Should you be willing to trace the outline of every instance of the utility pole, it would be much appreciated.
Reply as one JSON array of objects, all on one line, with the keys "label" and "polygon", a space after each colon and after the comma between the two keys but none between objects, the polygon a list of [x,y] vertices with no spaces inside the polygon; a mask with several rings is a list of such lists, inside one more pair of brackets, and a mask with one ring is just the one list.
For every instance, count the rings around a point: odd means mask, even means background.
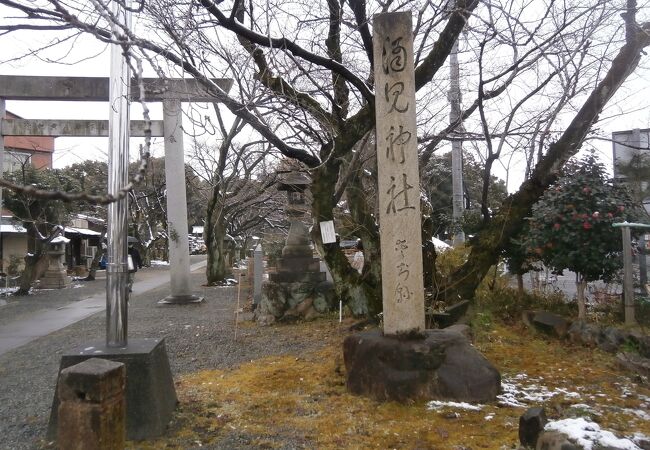
[{"label": "utility pole", "polygon": [[[457,246],[465,243],[465,236],[460,226],[464,208],[463,181],[463,166],[462,141],[458,138],[464,129],[461,123],[452,133],[452,226],[454,231],[453,240],[453,245]],[[461,93],[459,83],[458,40],[456,40],[452,48],[450,55],[450,86],[448,97],[450,104],[450,125],[455,123],[461,118]]]}]

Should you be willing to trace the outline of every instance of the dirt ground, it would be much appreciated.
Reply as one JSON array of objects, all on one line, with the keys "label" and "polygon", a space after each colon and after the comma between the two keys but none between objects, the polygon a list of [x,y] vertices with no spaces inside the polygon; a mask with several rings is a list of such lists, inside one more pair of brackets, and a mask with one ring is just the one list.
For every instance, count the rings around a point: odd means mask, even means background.
[{"label": "dirt ground", "polygon": [[274,326],[275,331],[286,338],[313,342],[313,350],[293,355],[273,356],[251,361],[231,370],[206,370],[182,376],[176,383],[180,403],[167,435],[155,441],[132,443],[130,448],[312,448],[325,449],[358,448],[447,449],[501,449],[518,448],[518,417],[530,406],[544,406],[550,420],[572,417],[583,417],[622,438],[650,434],[650,389],[644,380],[617,367],[613,355],[546,338],[524,328],[494,325],[476,334],[475,344],[501,372],[503,392],[496,403],[470,406],[445,403],[418,403],[407,405],[377,402],[346,393],[341,341],[349,332],[349,324],[339,324],[336,317],[307,323]]}]

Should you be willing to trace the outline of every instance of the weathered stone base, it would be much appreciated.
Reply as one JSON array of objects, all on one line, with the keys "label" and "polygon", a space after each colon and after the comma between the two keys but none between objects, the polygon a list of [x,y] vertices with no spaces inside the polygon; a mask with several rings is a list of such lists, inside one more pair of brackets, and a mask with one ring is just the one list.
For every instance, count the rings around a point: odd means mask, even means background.
[{"label": "weathered stone base", "polygon": [[124,393],[126,376],[124,363],[96,358],[92,358],[62,370],[58,382],[58,393],[60,401],[58,412],[58,450],[96,449],[101,450],[123,450],[125,446],[125,397]]},{"label": "weathered stone base", "polygon": [[378,330],[364,331],[346,338],[343,344],[344,358],[347,375],[346,383],[349,392],[360,395],[365,395],[379,401],[393,401],[404,402],[440,399],[473,402],[489,402],[495,400],[501,389],[499,372],[485,357],[472,346],[467,338],[457,331],[443,330],[427,330],[423,339],[401,339],[385,336]]},{"label": "weathered stone base", "polygon": [[172,305],[176,305],[193,304],[200,303],[204,301],[204,297],[197,296],[190,294],[188,295],[171,295],[164,298],[157,303],[159,304]]},{"label": "weathered stone base", "polygon": [[47,270],[41,277],[38,284],[38,289],[60,289],[67,288],[70,284],[70,277],[68,277],[65,270],[57,271]]},{"label": "weathered stone base", "polygon": [[277,321],[286,321],[302,319],[309,320],[334,309],[336,305],[335,293],[333,284],[328,281],[322,281],[312,282],[308,281],[282,282],[268,281],[262,285],[262,290],[260,304],[256,311],[256,320],[264,325]]},{"label": "weathered stone base", "polygon": [[[126,435],[128,440],[141,440],[156,437],[163,434],[170,420],[177,403],[177,399],[170,367],[165,347],[164,339],[132,339],[126,348],[109,348],[103,343],[93,343],[77,348],[62,356],[59,371],[91,358],[100,358],[123,363],[126,367]],[[59,399],[56,388],[48,428],[48,439],[55,440],[57,431]]]}]

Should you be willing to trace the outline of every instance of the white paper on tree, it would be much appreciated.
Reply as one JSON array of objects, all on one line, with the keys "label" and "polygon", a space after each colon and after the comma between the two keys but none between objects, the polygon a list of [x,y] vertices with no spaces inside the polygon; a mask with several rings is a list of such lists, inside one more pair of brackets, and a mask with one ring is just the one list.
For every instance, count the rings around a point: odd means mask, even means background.
[{"label": "white paper on tree", "polygon": [[334,222],[332,220],[328,221],[324,221],[320,222],[320,227],[322,240],[323,244],[335,243],[336,239],[334,226]]}]

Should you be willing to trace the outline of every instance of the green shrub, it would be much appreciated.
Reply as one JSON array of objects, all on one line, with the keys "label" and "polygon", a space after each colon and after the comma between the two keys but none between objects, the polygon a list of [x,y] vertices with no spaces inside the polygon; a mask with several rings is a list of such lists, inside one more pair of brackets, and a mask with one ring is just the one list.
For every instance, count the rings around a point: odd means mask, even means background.
[{"label": "green shrub", "polygon": [[517,289],[506,285],[500,284],[492,289],[478,289],[476,297],[476,303],[478,310],[484,311],[488,311],[495,317],[508,322],[520,320],[522,312],[526,310],[547,310],[565,316],[572,316],[578,311],[575,302],[568,302],[565,295],[559,291],[555,291],[547,293],[541,293],[529,292],[519,293]]}]

